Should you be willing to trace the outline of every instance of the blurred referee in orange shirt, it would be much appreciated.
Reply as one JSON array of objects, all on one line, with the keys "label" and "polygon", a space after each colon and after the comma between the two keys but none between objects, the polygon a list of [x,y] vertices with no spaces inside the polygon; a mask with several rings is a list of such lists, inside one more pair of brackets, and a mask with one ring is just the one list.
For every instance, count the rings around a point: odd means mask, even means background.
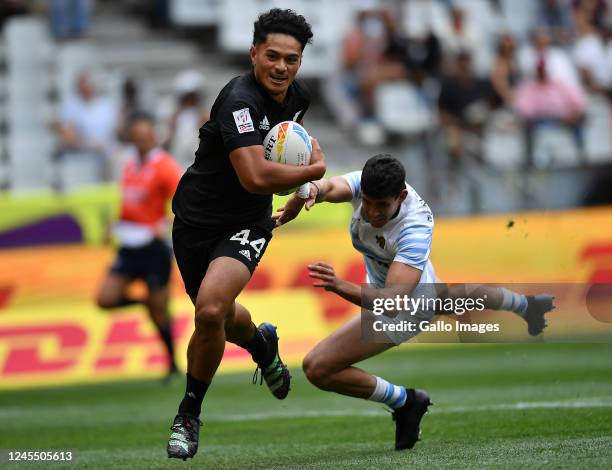
[{"label": "blurred referee in orange shirt", "polygon": [[[169,360],[168,379],[178,370],[174,360],[174,351],[169,312],[169,284],[172,262],[172,251],[166,240],[168,230],[167,205],[174,195],[182,170],[172,156],[158,146],[154,120],[151,116],[143,113],[132,117],[129,126],[129,137],[134,146],[134,152],[126,160],[123,166],[121,180],[121,205],[119,219],[113,230],[120,244],[115,260],[100,287],[96,298],[99,308],[108,309],[137,304],[145,305],[151,319],[155,325],[168,353]],[[130,297],[127,292],[127,286],[138,278],[147,284],[147,294],[145,298]]]}]

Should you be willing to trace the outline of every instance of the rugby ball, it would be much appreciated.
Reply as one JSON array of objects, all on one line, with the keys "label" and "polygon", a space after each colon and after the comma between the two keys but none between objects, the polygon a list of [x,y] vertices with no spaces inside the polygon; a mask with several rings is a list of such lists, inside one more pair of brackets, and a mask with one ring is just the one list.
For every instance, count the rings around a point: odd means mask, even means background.
[{"label": "rugby ball", "polygon": [[[298,123],[291,121],[283,121],[274,126],[265,137],[263,142],[265,158],[268,160],[284,164],[299,166],[309,165],[312,151],[312,146],[310,138],[306,130]],[[298,188],[276,193],[282,195],[286,195],[293,192]]]}]

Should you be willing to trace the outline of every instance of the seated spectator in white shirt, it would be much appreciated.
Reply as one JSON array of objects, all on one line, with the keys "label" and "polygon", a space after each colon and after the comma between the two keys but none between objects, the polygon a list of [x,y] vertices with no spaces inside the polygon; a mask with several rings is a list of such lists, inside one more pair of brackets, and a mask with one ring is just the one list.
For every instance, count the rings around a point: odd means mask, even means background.
[{"label": "seated spectator in white shirt", "polygon": [[585,25],[585,28],[579,31],[579,38],[576,40],[572,49],[572,56],[578,68],[583,85],[589,92],[599,94],[608,94],[612,88],[612,44],[609,40],[610,29],[606,28],[601,30],[592,25]]},{"label": "seated spectator in white shirt", "polygon": [[88,73],[80,73],[76,81],[76,93],[67,99],[61,108],[59,117],[58,132],[60,148],[59,152],[60,156],[68,154],[93,154],[99,156],[103,165],[115,149],[117,138],[118,110],[111,99],[105,96],[97,96],[91,77]]}]

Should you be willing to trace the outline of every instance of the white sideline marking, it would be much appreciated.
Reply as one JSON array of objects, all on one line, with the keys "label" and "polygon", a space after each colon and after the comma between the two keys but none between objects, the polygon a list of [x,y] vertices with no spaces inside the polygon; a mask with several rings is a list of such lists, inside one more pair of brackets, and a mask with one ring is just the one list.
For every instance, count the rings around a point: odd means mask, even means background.
[{"label": "white sideline marking", "polygon": [[[38,426],[53,427],[58,422],[65,422],[73,417],[87,416],[93,412],[101,414],[92,419],[90,424],[85,420],[79,419],[78,425],[83,426],[102,423],[141,422],[154,423],[170,417],[160,417],[158,413],[148,409],[140,409],[136,414],[126,413],[125,407],[114,405],[93,405],[87,406],[79,405],[73,406],[35,406],[27,408],[21,407],[0,407],[0,419],[19,419],[25,425],[30,421],[35,421]],[[314,418],[327,417],[375,417],[386,416],[390,414],[383,408],[366,408],[365,403],[363,408],[316,410],[274,410],[264,413],[245,413],[229,414],[210,412],[204,412],[202,420],[212,422],[234,422],[257,421],[275,419]],[[575,400],[525,402],[467,406],[431,406],[430,412],[436,414],[448,414],[495,411],[514,411],[544,409],[574,409],[597,408],[612,408],[612,399],[606,397]]]},{"label": "white sideline marking", "polygon": [[[612,400],[574,400],[571,401],[521,402],[510,404],[499,404],[471,406],[439,407],[433,406],[429,408],[429,413],[442,414],[448,414],[487,411],[515,411],[535,409],[555,409],[612,408]],[[347,409],[345,410],[291,411],[280,412],[239,414],[233,415],[223,415],[211,414],[203,418],[207,421],[254,421],[270,419],[278,419],[330,417],[346,417],[357,416],[361,417],[384,416],[390,414],[384,410],[363,409],[365,410]]]}]

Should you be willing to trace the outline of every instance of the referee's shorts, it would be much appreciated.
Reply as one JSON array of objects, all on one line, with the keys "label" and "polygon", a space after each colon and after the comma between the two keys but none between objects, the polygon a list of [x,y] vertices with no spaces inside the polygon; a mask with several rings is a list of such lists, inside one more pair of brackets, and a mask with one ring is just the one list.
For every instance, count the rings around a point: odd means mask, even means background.
[{"label": "referee's shorts", "polygon": [[160,239],[153,239],[150,243],[142,247],[135,248],[121,247],[118,252],[110,271],[130,279],[142,279],[147,285],[150,292],[155,291],[165,287],[168,283],[170,278],[172,262],[172,251],[166,242]]}]

